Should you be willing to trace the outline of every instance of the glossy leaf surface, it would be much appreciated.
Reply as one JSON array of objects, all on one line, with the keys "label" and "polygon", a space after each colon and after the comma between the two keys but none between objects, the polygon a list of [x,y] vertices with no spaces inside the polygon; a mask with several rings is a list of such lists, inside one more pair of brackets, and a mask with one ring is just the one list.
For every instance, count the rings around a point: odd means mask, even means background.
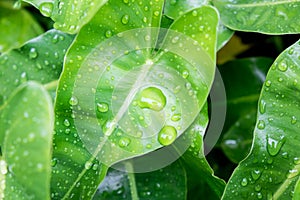
[{"label": "glossy leaf surface", "polygon": [[247,31],[258,32],[270,34],[276,34],[299,33],[300,31],[300,23],[297,17],[300,10],[300,1],[288,0],[241,0],[237,1],[227,0],[214,0],[213,3],[218,9],[221,17],[221,21],[228,27],[234,30]]},{"label": "glossy leaf surface", "polygon": [[297,181],[299,177],[299,153],[297,144],[300,140],[299,135],[299,117],[300,113],[299,104],[299,89],[300,59],[299,61],[300,50],[299,41],[282,53],[275,61],[269,71],[260,96],[259,105],[256,127],[254,131],[254,143],[250,155],[243,161],[240,164],[231,177],[226,189],[223,199],[235,199],[235,194],[242,198],[253,199],[261,198],[270,199],[291,199]]},{"label": "glossy leaf surface", "polygon": [[0,158],[0,197],[6,199],[50,199],[51,151],[52,134],[54,125],[54,117],[52,101],[47,91],[39,84],[32,82],[28,82],[17,88],[1,108],[0,113],[0,132],[1,140],[0,140],[2,156]]},{"label": "glossy leaf surface", "polygon": [[51,30],[46,33],[28,42],[22,47],[19,49],[15,49],[0,56],[0,82],[2,86],[0,89],[0,105],[4,103],[15,88],[21,84],[30,80],[34,80],[43,84],[48,84],[47,87],[52,90],[54,95],[57,83],[55,83],[59,77],[62,70],[62,65],[65,53],[67,49],[72,41],[73,37],[70,36],[55,30]]},{"label": "glossy leaf surface", "polygon": [[[59,87],[56,108],[56,118],[57,122],[54,149],[54,158],[57,164],[54,166],[53,183],[59,183],[59,187],[53,185],[53,195],[57,198],[67,198],[71,196],[80,196],[82,190],[91,191],[86,194],[91,196],[105,174],[107,167],[101,163],[110,165],[121,160],[150,152],[165,145],[171,144],[191,123],[195,119],[206,100],[213,77],[214,71],[214,64],[211,58],[215,58],[216,30],[218,19],[216,11],[211,7],[202,7],[186,14],[183,18],[190,19],[187,26],[185,19],[178,18],[170,28],[179,32],[159,30],[163,1],[143,3],[129,2],[125,8],[122,2],[109,2],[101,8],[93,20],[82,29],[67,56],[66,63]],[[202,24],[196,19],[204,14],[210,16],[211,23],[203,22],[204,28],[210,28],[211,36],[204,40],[206,34],[191,30],[188,26],[197,26]],[[176,102],[176,96],[189,102],[189,107],[184,103]],[[97,177],[94,182],[86,181],[89,176]],[[93,171],[91,166],[97,161],[97,168]],[[128,13],[139,10],[136,15]],[[193,34],[199,36],[192,41]],[[160,38],[164,34],[164,39]]]}]

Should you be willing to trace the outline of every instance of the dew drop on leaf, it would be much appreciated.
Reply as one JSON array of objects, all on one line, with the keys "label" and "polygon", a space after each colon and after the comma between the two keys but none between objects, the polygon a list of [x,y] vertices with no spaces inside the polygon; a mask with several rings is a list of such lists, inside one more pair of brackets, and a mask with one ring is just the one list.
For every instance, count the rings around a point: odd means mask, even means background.
[{"label": "dew drop on leaf", "polygon": [[251,175],[254,180],[258,180],[259,179],[261,175],[261,171],[259,170],[253,170],[252,172],[251,170]]},{"label": "dew drop on leaf", "polygon": [[70,127],[70,123],[68,119],[65,119],[63,123],[64,123],[64,125],[68,127],[69,125]]},{"label": "dew drop on leaf", "polygon": [[177,130],[172,126],[164,126],[160,131],[158,134],[158,140],[161,145],[166,146],[172,144],[175,140],[177,136]]},{"label": "dew drop on leaf", "polygon": [[297,118],[294,116],[292,116],[291,120],[291,124],[293,124],[293,125],[297,123]]},{"label": "dew drop on leaf", "polygon": [[105,33],[105,37],[108,38],[112,36],[112,31],[111,30],[107,30]]},{"label": "dew drop on leaf", "polygon": [[246,187],[248,183],[247,178],[243,178],[241,182],[241,185],[245,187],[245,185]]},{"label": "dew drop on leaf", "polygon": [[101,102],[102,103],[97,103],[97,110],[100,112],[104,113],[108,111],[109,109],[109,107],[107,103]]},{"label": "dew drop on leaf", "polygon": [[287,174],[287,178],[291,179],[292,178],[296,177],[299,173],[300,172],[296,169],[293,169],[289,170]]},{"label": "dew drop on leaf", "polygon": [[259,111],[262,115],[263,114],[266,112],[266,102],[264,100],[260,100],[259,107]]},{"label": "dew drop on leaf", "polygon": [[267,150],[270,155],[273,156],[277,155],[282,147],[286,140],[287,139],[283,136],[281,136],[279,140],[272,138],[269,134],[267,137]]},{"label": "dew drop on leaf", "polygon": [[39,7],[39,9],[42,15],[46,17],[50,17],[52,13],[53,9],[53,3],[49,2],[46,2],[42,3]]},{"label": "dew drop on leaf", "polygon": [[7,169],[7,165],[5,161],[4,160],[0,160],[0,173],[3,175],[7,174],[8,170]]},{"label": "dew drop on leaf", "polygon": [[74,96],[72,96],[69,101],[69,104],[73,106],[78,104],[78,99]]},{"label": "dew drop on leaf", "polygon": [[85,169],[87,169],[88,170],[89,168],[90,170],[93,164],[92,162],[88,161],[85,163]]},{"label": "dew drop on leaf", "polygon": [[176,122],[180,120],[181,118],[181,114],[174,114],[171,118],[172,121]]},{"label": "dew drop on leaf", "polygon": [[129,19],[129,15],[124,15],[121,20],[122,24],[126,25],[127,23],[128,25]]},{"label": "dew drop on leaf", "polygon": [[37,50],[35,48],[31,48],[29,51],[29,58],[31,59],[35,59],[38,55]]},{"label": "dew drop on leaf", "polygon": [[139,107],[143,108],[147,108],[156,111],[160,111],[165,107],[166,103],[166,98],[162,91],[159,89],[155,87],[150,87],[143,89],[140,94],[138,99],[138,103]]},{"label": "dew drop on leaf", "polygon": [[263,120],[259,120],[257,127],[257,128],[261,130],[265,128],[265,122]]},{"label": "dew drop on leaf", "polygon": [[123,137],[119,140],[119,142],[118,143],[120,147],[123,147],[121,148],[128,146],[130,144],[131,140],[129,138]]},{"label": "dew drop on leaf", "polygon": [[54,167],[55,167],[57,163],[57,159],[55,158],[54,157],[51,161],[51,166]]},{"label": "dew drop on leaf", "polygon": [[283,72],[285,72],[286,71],[288,67],[286,63],[286,62],[283,61],[278,64],[278,69]]},{"label": "dew drop on leaf", "polygon": [[190,73],[186,70],[185,69],[182,73],[182,77],[185,79],[188,78],[189,74]]}]

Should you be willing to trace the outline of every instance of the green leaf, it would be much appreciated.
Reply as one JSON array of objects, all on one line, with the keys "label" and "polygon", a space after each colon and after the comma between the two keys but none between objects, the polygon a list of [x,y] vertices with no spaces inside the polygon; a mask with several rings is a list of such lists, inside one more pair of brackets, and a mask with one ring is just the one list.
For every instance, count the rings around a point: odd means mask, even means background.
[{"label": "green leaf", "polygon": [[218,30],[218,37],[217,46],[217,50],[219,50],[224,46],[226,45],[224,44],[228,44],[227,43],[231,38],[233,36],[234,32],[233,30],[229,29],[224,25],[223,25],[221,21],[219,21]]},{"label": "green leaf", "polygon": [[62,65],[65,53],[71,42],[73,37],[56,30],[51,30],[46,33],[28,42],[22,47],[20,49],[16,49],[0,56],[0,81],[1,85],[0,90],[0,105],[5,102],[13,90],[21,84],[30,80],[34,80],[43,84],[46,85],[49,90],[53,91],[52,94],[55,95],[56,83],[62,70]]},{"label": "green leaf", "polygon": [[[70,0],[22,0],[29,3],[33,5],[40,10],[43,15],[47,17],[51,17],[54,21],[54,28],[55,28],[64,32],[72,34],[76,33],[86,24],[91,20],[100,8],[102,6],[108,1],[106,0],[88,0],[84,1]],[[123,1],[126,2],[126,0]]]},{"label": "green leaf", "polygon": [[17,88],[5,104],[1,107],[0,120],[0,129],[2,158],[0,156],[0,198],[11,199],[50,199],[51,151],[52,134],[54,123],[54,117],[52,101],[47,91],[40,85],[34,82],[28,82]]},{"label": "green leaf", "polygon": [[[172,142],[185,131],[198,114],[206,100],[214,75],[214,61],[210,58],[215,58],[216,32],[218,21],[218,15],[213,7],[202,7],[183,16],[190,20],[188,25],[185,20],[180,18],[171,25],[171,30],[159,29],[164,0],[153,2],[130,2],[124,6],[124,2],[109,2],[102,7],[96,15],[80,32],[68,53],[58,89],[56,105],[56,130],[54,146],[54,158],[57,163],[54,167],[52,187],[54,198],[62,199],[72,197],[88,198],[92,195],[105,175],[107,167],[121,160],[148,153]],[[205,34],[189,30],[191,26],[202,25],[210,29],[211,36],[205,38]],[[208,15],[209,25],[206,21],[198,22],[198,17]],[[197,34],[197,40],[191,40],[191,34]],[[93,171],[91,165],[96,163],[98,167]],[[89,181],[87,177],[93,177],[93,182]],[[82,190],[86,195],[82,196]]]},{"label": "green leaf", "polygon": [[298,83],[300,71],[300,59],[299,61],[300,50],[299,41],[286,50],[277,58],[269,71],[260,96],[258,113],[253,146],[249,155],[245,160],[241,162],[231,177],[224,194],[223,199],[235,199],[236,195],[241,198],[254,199],[260,198],[271,199],[290,199],[299,176],[300,165],[299,158],[300,157],[297,145],[299,141],[299,118],[300,113],[299,104],[299,98],[300,88]]},{"label": "green leaf", "polygon": [[224,128],[223,130],[224,136],[222,140],[221,146],[226,156],[233,162],[237,163],[243,159],[249,152],[252,142],[253,134],[256,118],[256,110],[258,102],[259,94],[269,68],[272,64],[273,60],[269,58],[260,57],[262,58],[250,58],[238,59],[226,63],[226,64],[219,66],[219,69],[223,79],[225,87],[227,99],[227,115]]},{"label": "green leaf", "polygon": [[166,0],[166,2],[164,8],[164,14],[172,19],[176,19],[185,13],[196,8],[198,8],[203,5],[207,5],[209,1],[205,0],[192,1],[186,0]]},{"label": "green leaf", "polygon": [[24,44],[27,41],[37,36],[44,32],[40,26],[27,11],[23,9],[17,10],[4,6],[2,7],[0,3],[0,36],[1,34],[0,41],[0,54],[7,51],[11,49],[17,48]]},{"label": "green leaf", "polygon": [[297,18],[300,11],[300,1],[288,0],[275,0],[277,1],[269,0],[241,0],[237,1],[225,0],[214,0],[213,3],[218,9],[220,13],[221,17],[221,21],[228,27],[233,30],[248,31],[264,33],[269,34],[277,34],[300,33],[300,23]]},{"label": "green leaf", "polygon": [[[109,199],[114,200],[122,199],[126,200],[137,199],[149,199],[153,200],[170,199],[186,199],[186,173],[180,161],[177,161],[164,168],[155,171],[144,173],[128,173],[124,171],[119,171],[112,168],[108,171],[107,175],[103,181],[100,185],[93,199],[96,200]],[[126,168],[134,168],[134,165],[127,161],[125,161],[124,164]]]},{"label": "green leaf", "polygon": [[187,179],[189,187],[188,195],[188,199],[199,199],[204,196],[208,199],[220,199],[224,190],[225,186],[225,182],[219,178],[215,176],[213,171],[206,159],[204,153],[204,148],[203,141],[205,133],[208,123],[208,109],[205,105],[203,109],[194,122],[189,128],[185,134],[186,137],[189,137],[193,141],[189,149],[185,152],[181,158],[184,164],[187,174]]}]

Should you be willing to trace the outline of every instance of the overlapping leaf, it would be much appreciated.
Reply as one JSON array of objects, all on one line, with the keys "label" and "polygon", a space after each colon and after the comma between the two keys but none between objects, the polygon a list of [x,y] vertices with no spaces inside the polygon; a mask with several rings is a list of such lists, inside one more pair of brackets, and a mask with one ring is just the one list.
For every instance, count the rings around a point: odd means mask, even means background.
[{"label": "overlapping leaf", "polygon": [[0,168],[0,199],[50,199],[51,151],[52,135],[54,124],[54,117],[52,101],[47,91],[39,84],[32,82],[28,82],[17,88],[10,97],[0,109],[0,143],[1,147]]},{"label": "overlapping leaf", "polygon": [[[202,7],[188,13],[173,23],[171,29],[179,32],[159,29],[163,1],[139,3],[135,2],[128,2],[125,7],[123,2],[109,2],[101,8],[95,17],[80,32],[67,56],[65,67],[60,83],[56,106],[56,118],[57,122],[54,148],[53,193],[54,198],[67,198],[71,196],[85,198],[92,195],[105,174],[107,167],[102,164],[110,165],[120,160],[147,153],[170,143],[186,129],[196,117],[205,102],[212,82],[214,71],[214,65],[216,38],[216,28],[218,21],[218,15],[212,7]],[[205,37],[204,32],[190,30],[187,26],[198,26],[202,24],[212,34]],[[179,103],[174,96],[183,97],[177,98],[190,103]],[[198,22],[199,17],[207,18],[210,23],[205,20]],[[89,191],[83,197],[81,191]],[[94,182],[88,181],[89,177],[93,177]],[[186,19],[192,20],[186,25]],[[198,72],[199,67],[203,70]],[[187,57],[180,57],[187,54]],[[160,38],[165,35],[165,39]]]},{"label": "overlapping leaf", "polygon": [[254,199],[291,199],[293,195],[294,189],[299,177],[300,164],[299,159],[300,156],[297,145],[300,141],[299,134],[299,118],[300,114],[299,101],[300,87],[299,89],[300,59],[299,61],[300,50],[299,41],[282,53],[275,61],[268,74],[260,96],[258,113],[253,146],[250,155],[243,161],[240,164],[233,174],[227,186],[223,199],[235,199],[235,195],[241,198]]}]

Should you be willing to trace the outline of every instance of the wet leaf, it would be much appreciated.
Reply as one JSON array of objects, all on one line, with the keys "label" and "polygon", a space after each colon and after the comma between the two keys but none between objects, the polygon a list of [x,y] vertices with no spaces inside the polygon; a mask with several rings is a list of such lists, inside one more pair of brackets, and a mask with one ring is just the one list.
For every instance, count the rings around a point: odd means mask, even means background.
[{"label": "wet leaf", "polygon": [[271,0],[242,0],[238,1],[226,0],[216,0],[212,3],[218,8],[221,17],[221,21],[228,27],[233,30],[248,31],[264,33],[269,34],[276,34],[299,33],[300,31],[300,23],[297,17],[300,10],[300,1],[284,0],[279,0],[275,1]]},{"label": "wet leaf", "polygon": [[3,6],[4,4],[0,4],[0,54],[7,51],[11,49],[17,48],[21,46],[30,39],[33,38],[44,32],[43,31],[39,24],[33,18],[30,13],[23,9],[17,10],[9,7]]},{"label": "wet leaf", "polygon": [[[85,198],[92,195],[105,175],[107,167],[119,161],[147,153],[164,146],[171,145],[189,126],[196,117],[206,100],[214,75],[214,64],[216,40],[216,33],[218,18],[216,11],[211,7],[205,6],[185,14],[183,19],[179,18],[170,26],[171,30],[159,29],[162,9],[164,1],[142,3],[130,2],[124,6],[122,2],[109,2],[101,8],[93,20],[82,29],[68,53],[59,86],[56,107],[56,132],[54,146],[54,158],[57,163],[54,167],[53,180],[53,192],[54,198],[64,199],[71,196]],[[205,29],[209,28],[210,35],[205,38],[205,34],[190,30],[190,26],[203,25]],[[198,17],[207,15],[211,23],[197,21]],[[92,167],[95,163],[99,166],[93,171]],[[198,36],[195,40],[191,40],[193,34]],[[87,191],[86,196],[82,196],[82,190]],[[92,182],[88,181],[88,177],[94,177]],[[130,14],[138,10],[137,14]],[[185,20],[189,19],[188,25]],[[123,6],[122,12],[119,10]]]},{"label": "wet leaf", "polygon": [[[97,12],[101,6],[103,6],[108,0],[87,0],[83,2],[75,0],[22,0],[29,3],[33,5],[46,17],[51,17],[54,21],[54,28],[55,28],[64,32],[72,34],[77,33],[84,25],[90,21]],[[122,9],[122,7],[119,8]]]},{"label": "wet leaf", "polygon": [[51,30],[46,33],[28,42],[22,47],[19,49],[12,50],[0,56],[0,81],[1,85],[0,90],[0,105],[5,102],[13,90],[21,84],[30,80],[34,80],[42,84],[47,85],[47,89],[52,92],[52,96],[54,96],[58,79],[62,70],[62,65],[65,53],[67,49],[72,41],[73,37],[56,30]]},{"label": "wet leaf", "polygon": [[0,109],[0,133],[1,139],[0,141],[2,154],[0,158],[0,198],[9,199],[50,199],[51,149],[52,136],[54,121],[54,117],[52,101],[47,91],[40,85],[34,82],[29,82],[22,85],[15,90],[10,97]]},{"label": "wet leaf", "polygon": [[254,132],[254,143],[252,147],[251,152],[245,160],[241,162],[231,177],[224,194],[223,199],[235,199],[235,194],[242,198],[253,199],[261,198],[268,199],[291,199],[297,181],[299,177],[299,159],[300,155],[297,147],[297,143],[300,139],[298,133],[300,128],[298,118],[300,114],[299,103],[299,96],[300,90],[298,81],[300,72],[299,68],[300,64],[299,56],[300,52],[299,41],[286,50],[276,59],[268,73],[266,80],[262,89],[258,105],[258,113],[256,125]]}]

